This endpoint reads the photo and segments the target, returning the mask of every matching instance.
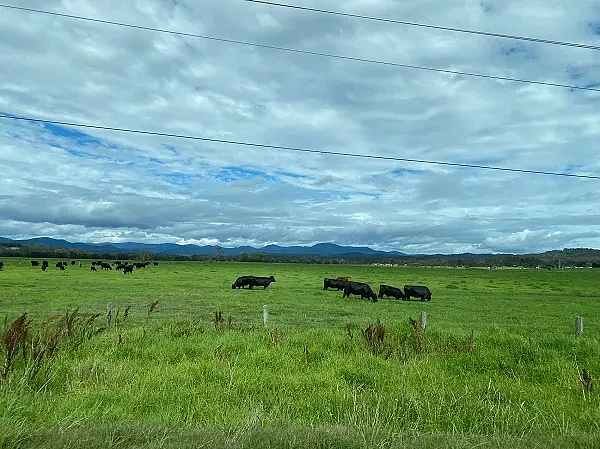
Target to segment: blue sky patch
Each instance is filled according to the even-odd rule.
[[[170,145],[164,144],[161,145],[168,150],[176,156],[179,156],[180,154],[178,150],[174,147]]]
[[[398,176],[401,176],[405,174],[420,175],[425,173],[425,171],[423,170],[417,170],[411,169],[399,168],[392,171],[391,174]]]
[[[280,180],[264,172],[257,170],[250,169],[242,167],[228,166],[230,167],[224,167],[217,173],[216,177],[219,181],[226,182],[230,182],[260,177],[266,180],[276,182]]]
[[[73,156],[94,160],[100,160],[112,162],[116,162],[114,159],[106,156],[95,154],[75,149],[65,148],[60,147],[53,145],[53,147],[58,148],[68,153]]]
[[[193,180],[201,179],[202,177],[198,175],[192,174],[188,174],[180,172],[167,172],[159,171],[155,169],[150,169],[149,172],[158,177],[173,185],[181,187],[191,187]]]
[[[480,6],[484,12],[485,13],[490,13],[496,11],[496,8],[492,5],[489,3],[482,1],[480,1]]]
[[[583,75],[581,68],[569,66],[565,70],[571,80],[579,80]]]
[[[374,199],[378,199],[381,198],[381,194],[377,193],[361,192],[357,192],[357,196],[358,195],[369,197]]]
[[[510,57],[508,56],[519,57],[526,59],[535,59],[536,56],[533,50],[528,46],[520,44],[508,46],[502,46],[500,49],[500,53],[505,56]]]
[[[96,138],[84,133],[68,128],[51,124],[43,124],[44,129],[50,132],[54,135],[58,137],[65,138],[71,140],[80,145],[103,145],[103,142]]]
[[[281,176],[284,176],[293,178],[298,179],[315,179],[312,177],[308,176],[294,173],[278,170],[275,173]]]
[[[330,190],[318,191],[317,194],[325,197],[329,199],[340,199],[346,201],[348,201],[358,196],[364,196],[375,199],[379,199],[382,195],[378,193],[360,192],[354,192],[350,193],[341,191]]]
[[[583,166],[582,164],[570,164],[572,165],[568,165],[565,170],[566,173],[572,173],[577,171],[584,167]]]
[[[593,82],[595,83],[591,83],[584,86],[586,88],[600,88],[600,82]]]
[[[475,159],[470,161],[469,164],[473,165],[488,166],[497,164],[501,164],[501,163],[506,160],[502,158],[484,158],[480,159]]]

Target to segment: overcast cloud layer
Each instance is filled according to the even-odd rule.
[[[47,236],[87,242],[126,241],[236,245],[305,244],[327,241],[412,253],[455,252],[530,252],[567,247],[600,247],[600,181],[308,154],[179,139],[63,127],[0,119],[0,235],[12,238]],[[600,175],[600,93],[480,79],[304,55],[92,23],[0,8],[0,113],[48,119],[260,143],[375,155]],[[600,88],[600,52],[396,25],[278,8],[236,0],[43,0],[12,0],[14,5],[219,37],[401,63]],[[411,21],[599,45],[600,37],[600,3],[596,0],[488,0],[404,1],[384,0],[295,0],[293,4]]]

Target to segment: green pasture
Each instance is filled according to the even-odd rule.
[[[59,272],[53,259],[47,272],[30,266],[29,259],[5,259],[0,276],[0,313],[7,327],[25,311],[32,320],[31,332],[38,332],[45,318],[77,308],[82,317],[101,312],[94,325],[97,330],[105,324],[106,303],[112,301],[118,314],[116,328],[98,332],[77,346],[66,339],[37,375],[30,376],[26,363],[16,365],[12,374],[0,382],[0,447],[479,447],[598,447],[600,443],[600,338],[600,270],[555,270],[412,268],[379,266],[161,262],[127,275],[113,271],[90,272],[90,260]],[[432,292],[432,302],[381,300],[375,303],[355,297],[342,299],[342,291],[323,291],[323,278],[339,276],[369,283],[377,293],[380,282],[401,287],[407,283],[428,285]],[[235,277],[247,274],[276,277],[268,289],[231,290]],[[383,341],[373,347],[363,336],[363,330],[379,321],[385,326]],[[428,313],[428,328],[424,333],[409,324],[409,317],[419,320],[422,310]],[[584,316],[584,336],[574,336],[575,316]],[[271,315],[267,330],[263,325],[263,307],[267,303]],[[223,321],[215,324],[215,312],[221,312]],[[124,308],[130,307],[128,319],[123,320]],[[148,316],[151,302],[159,302]]]

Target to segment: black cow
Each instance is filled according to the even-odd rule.
[[[328,291],[328,288],[334,288],[338,290],[343,290],[345,287],[347,281],[337,279],[325,278],[324,279],[324,285],[323,289]]]
[[[3,264],[4,265],[2,261],[0,261],[0,270],[4,269],[3,268]]]
[[[35,267],[39,266],[39,261],[33,260],[32,259],[31,264],[34,268]]]
[[[377,302],[378,300],[376,295],[368,284],[359,282],[347,282],[344,289],[343,297],[350,297],[350,295],[359,295],[363,298],[370,298],[373,302]]]
[[[76,261],[74,260],[72,260],[71,263],[72,266],[76,265]]]
[[[402,290],[402,289],[395,287],[383,284],[381,284],[379,289],[379,293],[378,298],[380,299],[384,297],[384,296],[388,296],[393,297],[398,300],[402,299],[403,301],[405,298],[405,296]]]
[[[135,265],[128,265],[123,268],[123,272],[124,274],[131,273],[133,272],[134,266]]]
[[[115,270],[120,270],[124,269],[127,265],[127,264],[119,262],[116,267]]]
[[[255,276],[241,276],[236,279],[236,280],[232,285],[232,289],[239,288],[244,288],[245,286],[249,286],[251,281],[254,277]]]
[[[60,267],[59,267],[61,271],[64,271],[66,267],[65,265],[60,265]]]
[[[42,263],[42,266],[47,266],[48,268],[49,264],[47,260],[46,261],[45,259]]]
[[[252,289],[253,287],[262,286],[265,290],[272,282],[276,282],[274,276],[266,277],[254,277],[254,276],[250,279],[249,288]]]
[[[42,271],[47,271],[45,270],[49,267],[46,265],[42,265],[41,268]]]
[[[91,265],[90,270],[91,271],[97,271],[96,267],[93,265]]]
[[[58,262],[57,262],[55,266],[58,268],[62,267],[62,262],[60,261]]]
[[[159,262],[153,262],[154,266],[159,266]]]
[[[101,263],[101,267],[106,270],[112,270],[112,268],[110,264],[106,263],[102,262],[104,263]]]
[[[412,297],[416,297],[420,298],[422,302],[426,300],[429,301],[431,300],[431,292],[427,286],[417,285],[404,285],[404,294],[407,301]]]

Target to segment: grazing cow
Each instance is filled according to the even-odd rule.
[[[420,298],[422,302],[426,300],[429,301],[431,300],[431,292],[427,286],[417,285],[404,285],[404,294],[407,301],[412,297],[416,297]]]
[[[133,272],[134,266],[135,265],[128,265],[123,268],[123,272],[124,274],[131,273]]]
[[[374,303],[378,301],[377,297],[370,286],[368,284],[359,282],[347,282],[344,289],[343,297],[350,297],[350,295],[359,295],[363,298],[370,298]]]
[[[42,271],[47,271],[45,270],[49,267],[46,265],[42,265],[41,268]]]
[[[115,268],[115,270],[120,270],[124,269],[127,265],[127,264],[119,262]]]
[[[49,264],[47,260],[44,260],[42,263],[43,267],[45,264],[45,266],[49,266]]]
[[[64,266],[66,265],[60,265],[60,267],[59,267],[61,271],[64,271],[66,267]]]
[[[328,288],[334,288],[338,290],[343,290],[345,287],[347,281],[336,279],[324,278],[324,285],[323,289],[328,291]]]
[[[335,279],[340,280],[347,282],[349,281],[349,277],[338,277]]]
[[[254,276],[250,279],[249,288],[251,289],[257,286],[262,286],[265,290],[272,282],[276,282],[274,276],[266,277],[254,277]]]
[[[74,260],[72,260],[71,263],[72,266],[76,265],[76,261]]]
[[[31,263],[32,266],[35,267],[39,266],[39,261],[35,260],[32,260]]]
[[[90,270],[91,271],[97,271],[96,267],[93,265],[91,265]]]
[[[159,266],[159,262],[153,262],[154,266]]]
[[[139,269],[140,268],[145,268],[148,264],[148,262],[139,262],[135,264],[135,267]]]
[[[83,267],[82,263],[79,263],[79,266],[80,268]]]
[[[239,288],[244,288],[245,286],[249,286],[251,281],[254,277],[255,276],[241,276],[236,279],[236,280],[232,285],[232,289]]]
[[[2,261],[0,261],[0,270],[4,269],[3,268],[3,264],[4,265]]]
[[[102,262],[104,263],[101,263],[101,267],[106,270],[112,270],[112,268],[110,264],[106,263]]]
[[[384,297],[384,296],[388,296],[393,297],[398,300],[402,299],[403,301],[405,298],[405,296],[402,290],[402,289],[395,287],[382,284],[381,284],[379,289],[379,293],[378,298],[380,299]]]
[[[62,266],[62,262],[60,261],[58,262],[57,262],[55,266],[58,268],[60,268]]]

